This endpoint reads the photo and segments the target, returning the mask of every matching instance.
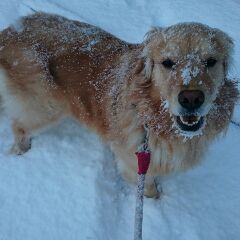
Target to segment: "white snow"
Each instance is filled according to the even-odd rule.
[[[192,67],[192,63],[191,62],[187,62],[186,66],[182,69],[181,74],[182,80],[183,78],[183,83],[184,85],[188,85],[193,77],[196,77],[200,71],[199,68],[195,67],[195,68]]]
[[[186,57],[187,62],[186,62],[185,66],[181,71],[181,76],[183,80],[183,85],[188,85],[190,83],[191,79],[196,77],[201,71],[197,66],[194,66],[194,62],[200,63],[199,62],[201,61],[198,56],[193,53],[192,54],[188,54]]]
[[[135,201],[135,188],[126,183],[118,174],[112,154],[96,135],[81,127],[68,119],[58,126],[34,138],[31,150],[22,156],[12,156],[7,153],[13,141],[13,137],[9,125],[9,119],[1,112],[0,122],[0,239],[9,240],[118,240],[133,239],[133,232]],[[161,200],[145,199],[144,211],[143,240],[161,239],[178,240],[200,240],[204,239],[219,240],[235,240],[240,238],[240,162],[239,151],[240,129],[232,124],[226,136],[213,144],[203,163],[194,169],[182,174],[161,179],[164,193]],[[132,0],[116,1],[94,0],[90,1],[78,0],[1,0],[0,5],[0,29],[12,24],[16,23],[18,17],[32,12],[31,8],[37,10],[61,14],[67,17],[84,21],[98,26],[127,41],[136,42],[141,42],[145,33],[154,25],[165,26],[186,21],[198,21],[226,31],[235,41],[234,65],[231,74],[240,76],[240,33],[239,29],[240,19],[240,2],[235,0],[222,1],[172,0],[153,1],[143,0]],[[240,110],[238,106],[233,117],[235,121],[240,121]]]

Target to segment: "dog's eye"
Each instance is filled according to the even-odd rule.
[[[215,66],[215,65],[217,62],[217,60],[213,58],[211,58],[207,59],[207,61],[205,63],[206,67],[211,67]]]
[[[165,68],[170,69],[176,64],[170,59],[167,59],[163,61],[162,64]]]

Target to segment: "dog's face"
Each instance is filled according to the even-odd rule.
[[[183,134],[197,135],[205,125],[206,119],[209,112],[214,106],[214,101],[218,94],[219,88],[224,84],[229,58],[233,43],[229,37],[224,33],[218,30],[210,28],[204,25],[193,23],[188,23],[184,24],[180,24],[164,29],[153,29],[148,35],[144,51],[145,63],[145,73],[147,78],[150,78],[154,87],[151,96],[156,98],[161,97],[161,102],[163,100],[173,120],[173,125]]]

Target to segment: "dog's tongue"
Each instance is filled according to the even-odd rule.
[[[192,124],[198,122],[199,118],[200,117],[196,116],[192,115],[193,116],[183,116],[182,118],[183,122],[190,124]]]

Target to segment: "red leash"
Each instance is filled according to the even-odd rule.
[[[150,161],[150,157],[151,155],[149,150],[148,145],[149,130],[145,126],[145,132],[144,141],[142,145],[140,146],[140,150],[136,153],[138,162],[138,176],[137,191],[136,204],[135,215],[134,236],[134,240],[142,240],[142,233],[143,213],[143,206],[144,192],[144,188],[145,176],[149,167]]]

